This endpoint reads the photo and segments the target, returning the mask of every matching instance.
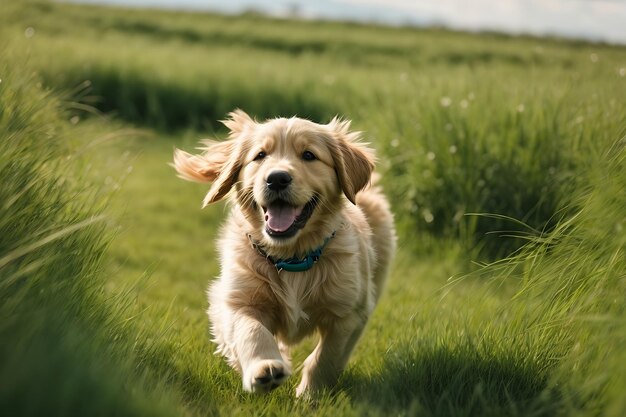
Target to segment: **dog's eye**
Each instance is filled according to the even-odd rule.
[[[317,159],[316,157],[313,153],[309,151],[305,151],[302,155],[302,159],[303,159],[306,161],[312,161]]]
[[[266,157],[266,153],[264,151],[260,151],[254,159],[254,161],[258,161],[264,159]]]

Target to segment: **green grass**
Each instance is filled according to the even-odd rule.
[[[6,51],[16,68],[3,63],[0,70],[3,74],[0,95],[0,154],[1,200],[0,233],[0,317],[0,408],[11,415],[40,415],[48,413],[79,415],[146,415],[152,402],[163,403],[156,395],[150,398],[139,375],[130,377],[135,385],[134,392],[127,391],[118,382],[133,375],[134,363],[127,359],[135,355],[129,344],[113,340],[123,335],[130,337],[129,329],[116,314],[131,306],[121,296],[102,294],[102,259],[111,236],[103,215],[104,196],[94,187],[86,187],[76,179],[84,167],[76,159],[81,149],[72,144],[78,135],[94,136],[97,132],[87,129],[70,129],[63,106],[57,96],[38,87],[37,78],[23,74],[22,59]],[[162,403],[162,408],[152,407],[154,414],[165,415],[174,408]],[[105,298],[118,303],[105,302]]]
[[[624,138],[626,106],[626,48],[559,40],[319,22],[102,8],[23,1],[4,6],[0,19],[1,50],[0,91],[0,408],[10,415],[402,415],[435,416],[624,415],[624,369],[626,265]],[[293,399],[297,377],[266,397],[244,394],[239,377],[211,352],[206,315],[205,286],[218,272],[214,243],[227,206],[199,209],[206,187],[180,181],[168,165],[174,146],[192,150],[199,138],[225,134],[216,122],[237,106],[261,118],[296,114],[325,122],[337,113],[350,118],[378,150],[385,189],[392,201],[400,235],[398,256],[385,294],[335,391],[321,398],[315,406]],[[301,363],[315,343],[311,338],[294,351],[294,363]]]

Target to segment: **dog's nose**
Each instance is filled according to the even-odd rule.
[[[285,189],[292,181],[292,177],[287,172],[283,171],[274,171],[269,174],[266,181],[268,188],[273,191],[279,191]]]

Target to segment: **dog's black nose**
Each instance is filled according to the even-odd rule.
[[[267,186],[270,190],[275,191],[279,191],[284,189],[292,182],[292,178],[287,172],[283,171],[272,171],[267,178]]]

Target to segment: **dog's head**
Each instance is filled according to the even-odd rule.
[[[202,155],[192,155],[180,150],[175,150],[174,165],[180,177],[188,180],[213,183],[204,200],[204,206],[224,198],[230,191],[253,227],[262,230],[264,238],[276,245],[284,244],[309,229],[318,227],[335,212],[340,209],[344,196],[354,204],[357,193],[369,183],[374,164],[373,151],[360,142],[358,133],[349,131],[350,123],[335,118],[329,124],[323,125],[299,118],[280,118],[258,123],[240,109],[229,114],[230,118],[223,122],[231,132],[228,140],[221,142],[206,142]]]

